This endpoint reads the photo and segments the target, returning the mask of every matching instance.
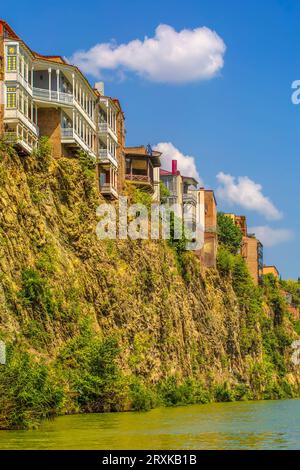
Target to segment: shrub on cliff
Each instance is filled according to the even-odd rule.
[[[127,384],[118,366],[116,361],[120,351],[116,339],[112,337],[108,337],[103,341],[92,336],[88,329],[82,334],[68,342],[61,352],[58,358],[58,365],[61,370],[62,377],[66,380],[69,385],[71,394],[78,410],[89,412],[118,411],[123,411],[124,400],[127,396]]]
[[[7,362],[5,366],[0,367],[0,429],[20,429],[36,427],[42,418],[46,418],[59,413],[63,405],[64,399],[64,393],[61,386],[51,373],[51,369],[44,363],[35,361],[31,354],[22,350],[21,346],[16,347],[10,346],[7,352]]]
[[[220,211],[217,216],[217,225],[218,237],[219,243],[225,246],[231,253],[235,254],[239,251],[241,244],[242,238],[242,234],[241,230],[237,227],[232,219]]]

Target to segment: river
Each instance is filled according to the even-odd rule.
[[[119,450],[132,449],[216,449],[300,449],[300,400],[285,400],[279,401],[227,403],[168,408],[161,408],[145,412],[78,415],[59,417],[52,421],[45,421],[38,430],[26,431],[0,431],[0,449],[104,449]]]

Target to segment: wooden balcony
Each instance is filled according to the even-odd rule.
[[[148,185],[152,187],[153,187],[153,180],[147,175],[140,175],[132,173],[130,174],[126,174],[125,179],[132,182],[143,185]]]

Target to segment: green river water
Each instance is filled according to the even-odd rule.
[[[113,450],[138,449],[281,449],[300,449],[300,400],[284,400],[278,401],[227,403],[168,408],[162,408],[143,413],[139,412],[123,413],[79,415],[59,417],[52,421],[45,421],[38,430],[28,431],[0,431],[0,449],[109,449]]]

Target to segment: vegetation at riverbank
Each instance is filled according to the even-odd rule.
[[[11,148],[1,143],[0,154],[0,338],[7,344],[7,364],[0,367],[0,428],[28,428],[37,426],[41,419],[65,413],[147,410],[159,405],[169,406],[217,401],[293,397],[299,393],[299,375],[291,360],[291,342],[298,337],[297,328],[288,313],[279,282],[270,276],[263,287],[254,286],[243,260],[236,252],[238,234],[226,221],[226,230],[219,224],[220,246],[218,256],[218,269],[205,272],[193,253],[185,252],[177,240],[166,241],[130,240],[98,240],[96,236],[96,207],[102,200],[95,189],[93,164],[82,158],[53,160],[47,141],[43,141],[35,155],[20,158]],[[149,202],[149,196],[130,187],[127,194],[135,202]]]

